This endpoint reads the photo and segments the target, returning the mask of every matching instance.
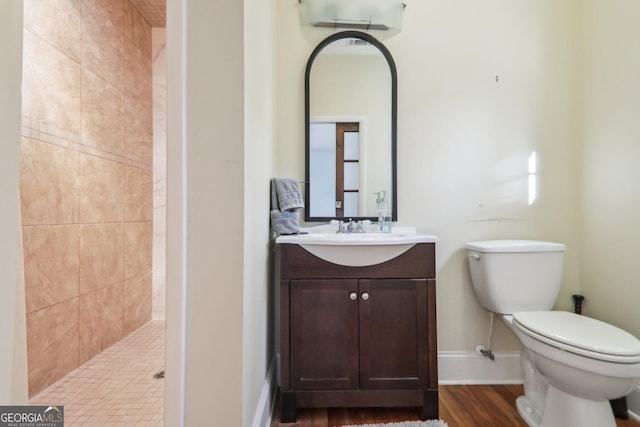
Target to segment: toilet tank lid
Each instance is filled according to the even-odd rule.
[[[565,244],[544,241],[526,240],[489,240],[485,241],[470,242],[465,245],[465,249],[473,250],[479,252],[555,252],[565,252]]]

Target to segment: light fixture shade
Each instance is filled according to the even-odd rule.
[[[309,25],[317,27],[354,29],[365,30],[400,31],[402,26],[402,20],[405,4],[402,0],[299,0],[301,25]]]

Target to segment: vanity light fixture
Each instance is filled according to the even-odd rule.
[[[301,24],[322,28],[364,30],[378,30],[400,32],[402,25],[402,17],[406,4],[401,0],[298,0]]]

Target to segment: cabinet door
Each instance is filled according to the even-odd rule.
[[[290,288],[291,304],[290,322],[291,340],[291,382],[294,390],[350,389],[358,388],[358,280],[292,280]]]
[[[394,389],[427,388],[428,374],[427,280],[423,279],[379,279],[360,281],[360,383],[361,389]]]

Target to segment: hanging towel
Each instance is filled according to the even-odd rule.
[[[297,182],[290,179],[281,179],[275,178],[271,180],[271,203],[270,220],[273,231],[279,234],[299,234],[299,215],[298,208],[304,207],[300,190]]]
[[[283,212],[279,210],[271,210],[271,226],[274,232],[282,235],[299,234],[299,212],[294,210],[290,211]]]
[[[292,179],[278,178],[274,178],[273,181],[277,198],[278,206],[272,207],[275,209],[279,208],[282,212],[294,209],[303,208],[304,204],[301,191],[297,181]]]

